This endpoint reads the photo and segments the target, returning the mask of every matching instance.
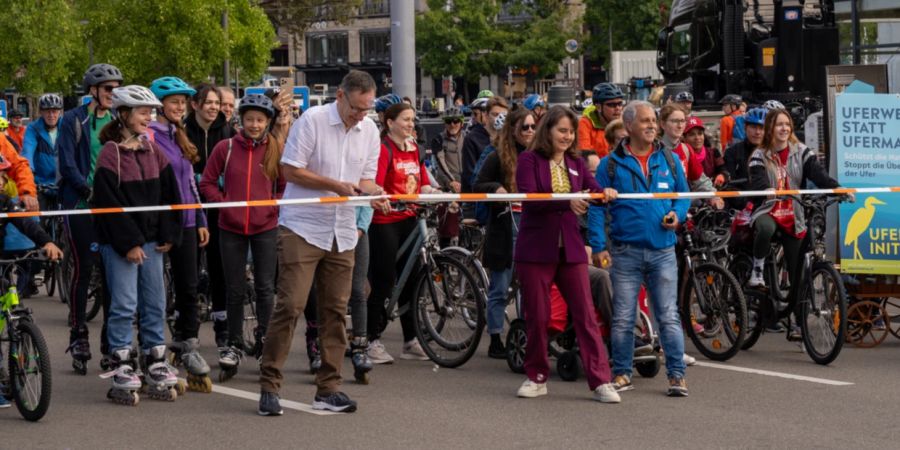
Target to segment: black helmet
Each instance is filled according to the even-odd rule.
[[[83,79],[83,86],[86,92],[91,86],[95,86],[108,81],[115,81],[122,82],[123,78],[122,74],[118,68],[112,65],[104,63],[96,64],[89,67],[86,72]]]
[[[592,90],[592,101],[594,105],[599,105],[608,100],[624,98],[624,95],[618,87],[611,83],[601,83],[594,86]]]
[[[49,93],[42,95],[39,99],[39,110],[63,109],[63,102],[62,98],[58,95],[53,93]]]
[[[694,98],[692,94],[687,91],[683,91],[678,93],[675,97],[674,101],[677,102],[689,102],[693,103],[694,102]]]
[[[257,110],[263,112],[271,120],[275,115],[275,110],[274,105],[271,99],[265,95],[261,94],[247,94],[241,100],[238,110],[238,114],[242,116],[247,110]]]
[[[729,104],[732,105],[740,105],[743,101],[741,96],[733,94],[727,94],[718,102],[723,105]]]

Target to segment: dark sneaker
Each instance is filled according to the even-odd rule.
[[[507,359],[507,353],[505,347],[500,339],[494,339],[492,335],[492,337],[488,351],[489,358],[498,359]]]
[[[688,389],[684,378],[674,377],[669,379],[669,387],[667,393],[668,396],[673,397],[688,397]]]
[[[281,407],[278,394],[262,391],[260,397],[258,410],[258,414],[262,416],[279,416],[283,414],[283,411]]]
[[[623,374],[615,376],[612,384],[617,392],[622,392],[632,390],[634,389],[631,379],[632,378],[628,375]]]
[[[342,392],[336,392],[325,396],[316,395],[313,403],[312,408],[316,410],[327,410],[337,412],[351,413],[357,411],[357,403],[349,398],[347,395]]]

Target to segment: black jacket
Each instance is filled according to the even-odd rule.
[[[224,114],[220,112],[217,118],[210,126],[208,130],[205,130],[198,124],[195,113],[191,113],[185,120],[185,128],[191,142],[196,146],[201,161],[194,164],[194,172],[197,174],[202,174],[205,168],[208,159],[217,143],[223,140],[230,138],[234,135],[234,131],[230,124],[226,121]]]
[[[733,180],[745,180],[735,186],[738,189],[745,189],[748,184],[749,175],[748,168],[749,159],[755,147],[745,140],[736,143],[728,147],[725,152],[724,159],[724,165],[721,169],[729,183]]]
[[[467,133],[463,144],[462,155],[463,166],[462,169],[462,178],[461,183],[463,192],[472,192],[472,187],[470,182],[477,162],[483,150],[491,144],[489,132],[480,124],[476,124],[471,127]]]
[[[512,267],[513,257],[513,228],[512,215],[509,210],[509,202],[492,202],[490,219],[487,226],[483,262],[485,267],[492,270],[503,270]],[[482,193],[493,193],[504,184],[506,175],[502,167],[498,151],[493,151],[486,159],[478,175],[477,181],[473,187],[473,192]],[[516,146],[520,155],[524,151],[524,147]]]

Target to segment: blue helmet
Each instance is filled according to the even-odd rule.
[[[765,121],[767,110],[764,108],[756,107],[758,108],[753,108],[747,111],[745,115],[744,120],[745,125],[756,125],[763,126]]]
[[[539,94],[532,94],[524,99],[523,105],[527,110],[533,111],[537,107],[546,107],[545,103]]]
[[[611,83],[601,83],[594,86],[592,90],[592,101],[594,105],[599,105],[608,100],[624,98],[624,95],[620,89]]]
[[[376,113],[381,113],[387,110],[389,107],[402,102],[402,99],[398,95],[391,93],[392,94],[387,94],[376,99],[374,108]]]
[[[189,98],[196,94],[196,90],[194,89],[180,78],[171,76],[166,76],[155,80],[150,84],[150,89],[157,98],[161,101],[166,97],[172,95],[185,95]]]

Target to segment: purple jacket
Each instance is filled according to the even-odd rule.
[[[192,164],[183,157],[182,151],[175,140],[174,126],[153,121],[149,126],[152,131],[148,132],[159,148],[163,150],[171,165],[176,177],[180,194],[181,203],[186,204],[200,203],[199,193],[197,187]],[[206,227],[206,219],[202,210],[183,210],[182,223],[184,228]]]
[[[569,201],[524,201],[514,256],[515,262],[542,263],[555,263],[560,262],[559,236],[561,235],[564,249],[565,263],[587,263],[587,255],[576,215],[571,211]],[[550,160],[532,151],[526,151],[519,155],[516,173],[516,182],[519,193],[552,193],[550,170]],[[591,192],[603,192],[581,158],[573,158],[567,155],[566,162],[572,193],[587,190]]]

